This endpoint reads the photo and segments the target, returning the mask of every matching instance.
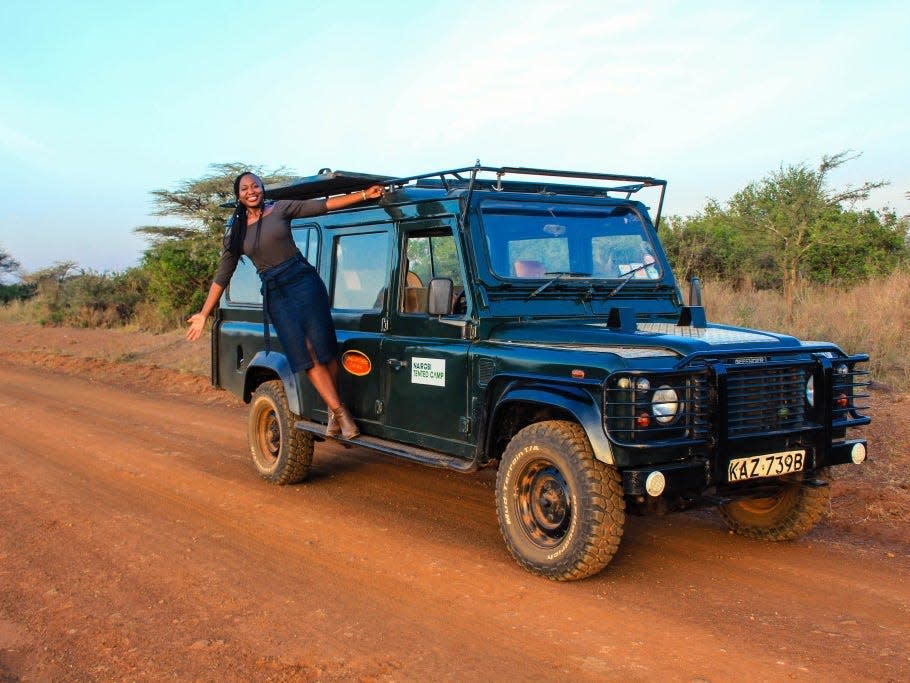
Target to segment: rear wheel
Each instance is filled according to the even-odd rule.
[[[781,483],[776,493],[765,497],[739,500],[719,506],[719,512],[731,530],[739,534],[760,540],[777,541],[793,540],[809,532],[823,517],[830,506],[831,494],[830,486],[804,486],[801,479],[793,479]],[[815,479],[830,482],[830,474],[826,469],[814,474]]]
[[[281,485],[297,483],[305,478],[312,460],[314,440],[311,435],[295,428],[295,423],[299,418],[290,411],[282,382],[277,380],[262,383],[256,390],[251,401],[248,425],[248,439],[254,466],[264,480]]]
[[[622,535],[625,518],[623,494],[619,474],[615,469],[595,459],[584,431],[575,423],[560,421],[545,421],[528,426],[515,435],[504,452],[497,478],[497,509],[501,531],[509,551],[521,565],[530,571],[555,580],[575,580],[593,575],[607,565],[617,550]]]

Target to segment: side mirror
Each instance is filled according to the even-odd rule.
[[[696,277],[692,277],[690,280],[688,303],[689,306],[703,306],[700,280]]]
[[[428,288],[428,313],[431,315],[450,315],[452,312],[452,296],[454,287],[453,282],[450,278],[434,278],[430,280]]]

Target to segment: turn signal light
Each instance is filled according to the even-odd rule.
[[[645,428],[649,427],[650,423],[650,417],[648,413],[641,413],[636,419],[636,423],[637,427],[641,428]]]
[[[842,392],[836,399],[835,403],[836,403],[837,407],[841,408],[845,408],[849,405],[849,401],[847,395]]]

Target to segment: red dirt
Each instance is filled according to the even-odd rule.
[[[766,544],[731,535],[712,511],[629,519],[619,553],[604,573],[582,582],[560,585],[527,574],[510,559],[498,532],[493,497],[494,471],[464,476],[392,460],[360,449],[319,443],[310,479],[298,486],[275,487],[262,482],[249,465],[245,437],[245,406],[208,385],[206,343],[183,344],[180,336],[0,324],[0,480],[0,681],[189,680],[199,681],[634,680],[854,680],[910,680],[910,492],[907,481],[910,404],[906,395],[881,389],[873,391],[869,464],[839,469],[830,516],[805,538],[792,543]]]

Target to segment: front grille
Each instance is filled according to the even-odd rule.
[[[796,431],[804,428],[806,421],[806,382],[808,378],[808,369],[803,367],[761,367],[741,370],[730,368],[727,375],[728,437],[767,434],[771,432],[781,432]]]
[[[811,360],[780,359],[748,366],[717,361],[692,363],[687,370],[658,372],[632,371],[614,373],[607,378],[604,389],[604,420],[608,436],[614,443],[631,446],[665,447],[703,443],[714,444],[733,439],[740,441],[768,437],[789,437],[796,434],[818,432],[830,417],[833,438],[844,438],[846,429],[865,425],[871,420],[861,412],[868,407],[862,401],[868,398],[869,372],[859,367],[868,360],[865,356],[836,357],[830,362],[830,356],[819,353]],[[676,419],[661,423],[655,411],[655,391],[663,387],[672,388],[680,399]],[[814,405],[810,405],[808,393],[810,378]]]

